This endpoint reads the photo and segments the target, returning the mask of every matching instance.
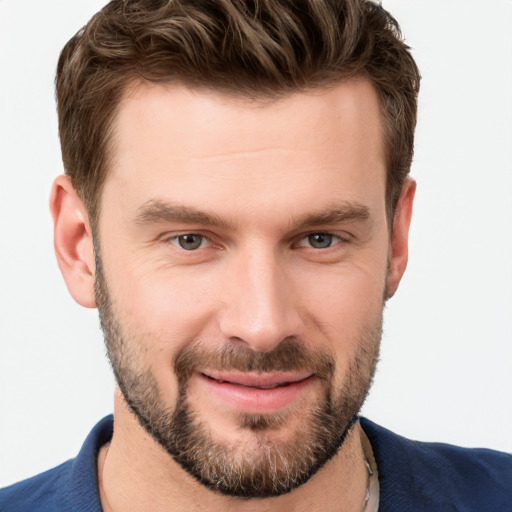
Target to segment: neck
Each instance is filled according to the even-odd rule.
[[[279,497],[260,499],[239,499],[218,494],[200,484],[186,472],[144,431],[126,405],[121,395],[117,390],[114,411],[114,433],[111,443],[102,448],[98,457],[98,480],[101,504],[105,512],[152,510],[156,512],[162,510],[227,512],[268,510],[298,512],[304,511],[343,512],[362,510],[367,490],[367,471],[362,446],[361,428],[358,423],[350,431],[338,453],[306,483],[289,493]]]

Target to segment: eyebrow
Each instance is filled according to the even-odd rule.
[[[153,199],[148,201],[138,208],[137,208],[134,220],[136,224],[146,224],[162,222],[166,222],[170,223],[175,222],[187,224],[196,224],[217,226],[227,230],[235,228],[236,224],[214,213],[204,211],[178,204],[171,203],[158,199]]]
[[[135,212],[134,222],[138,224],[146,224],[162,222],[205,225],[219,227],[226,230],[235,230],[238,223],[211,212],[199,210],[195,208],[173,203],[159,199],[151,199],[139,207]],[[290,219],[289,225],[296,229],[319,225],[334,224],[345,222],[366,221],[370,216],[370,211],[368,207],[357,202],[346,202],[328,205],[324,208],[303,215],[296,219]]]
[[[297,228],[301,228],[320,225],[335,224],[346,222],[364,221],[370,219],[370,208],[357,202],[347,202],[328,205],[324,208],[304,215],[295,220],[293,223]]]

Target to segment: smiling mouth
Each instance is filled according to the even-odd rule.
[[[266,390],[267,389],[272,389],[289,386],[297,383],[298,382],[302,382],[303,378],[301,381],[287,382],[281,382],[273,384],[268,384],[252,385],[234,382],[227,380],[215,379],[205,374],[201,374],[209,379],[214,381],[220,384],[232,384],[241,386],[249,388]]]
[[[197,374],[200,378],[199,380],[205,385],[210,397],[215,400],[219,399],[223,402],[241,412],[250,413],[268,413],[275,412],[285,409],[305,394],[316,379],[313,373],[307,372],[281,372],[261,374],[242,372],[212,371],[207,370]]]
[[[205,377],[220,384],[231,384],[249,388],[264,389],[273,389],[297,384],[312,377],[313,373],[295,372],[274,373],[264,374],[255,374],[240,372],[222,372],[209,371],[200,373]]]

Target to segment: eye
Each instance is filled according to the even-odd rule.
[[[304,237],[298,244],[298,246],[303,247],[311,247],[317,249],[326,249],[341,242],[342,240],[339,236],[328,233],[313,233]]]
[[[171,243],[183,249],[189,251],[193,251],[205,247],[209,242],[207,238],[203,235],[191,233],[186,234],[178,235],[171,238]]]

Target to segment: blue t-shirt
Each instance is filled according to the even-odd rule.
[[[512,512],[512,455],[487,449],[468,449],[440,443],[426,443],[408,440],[385,429],[362,417],[360,422],[371,443],[378,469],[380,492],[379,512]],[[43,473],[0,490],[0,512],[102,512],[97,485],[96,460],[100,447],[111,439],[113,430],[113,416],[107,416],[96,425],[86,439],[77,457]]]

